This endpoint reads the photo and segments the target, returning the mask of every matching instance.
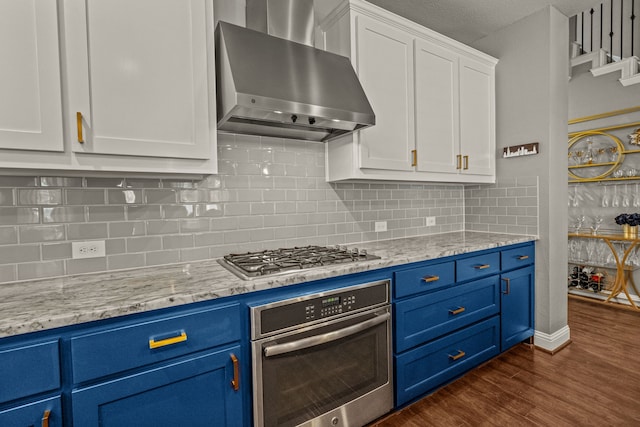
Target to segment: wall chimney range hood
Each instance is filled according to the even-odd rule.
[[[375,124],[375,116],[348,58],[305,45],[311,38],[308,30],[301,43],[220,21],[216,29],[216,59],[218,130],[227,132],[319,141],[327,141]],[[286,34],[289,38],[302,32],[293,26],[303,24],[311,27],[311,35],[313,30],[313,18],[309,18],[308,11],[313,12],[312,0],[248,0],[247,5],[247,23],[257,28],[263,27],[273,34]],[[256,18],[255,9],[258,17],[263,16],[266,22],[255,24],[261,20]],[[290,26],[282,30],[282,25]]]

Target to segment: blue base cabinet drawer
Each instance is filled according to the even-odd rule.
[[[240,345],[222,349],[169,364],[162,367],[72,391],[73,409],[73,426],[84,426],[120,427],[125,426],[147,427],[168,426],[214,426],[237,427],[243,426],[242,397],[243,384],[238,391],[233,389],[234,371],[232,354],[240,357]]]
[[[80,383],[108,375],[190,354],[199,351],[240,340],[241,335],[240,304],[234,303],[197,312],[114,328],[94,333],[78,336],[71,339],[72,368],[74,385]]]
[[[18,347],[0,351],[0,403],[6,402],[36,394],[54,390],[60,388],[60,375],[59,344],[57,339],[51,341]]]
[[[438,387],[483,362],[499,354],[500,338],[500,320],[498,315],[489,319],[434,341],[395,357],[396,375],[396,406],[402,405]]]
[[[501,269],[504,271],[522,267],[533,264],[535,260],[535,245],[527,245],[522,247],[501,251]]]
[[[427,294],[404,301],[396,303],[395,310],[395,351],[399,353],[450,332],[496,314],[500,312],[500,285],[498,276],[494,276],[451,288]]]
[[[59,396],[34,402],[2,411],[0,411],[0,426],[13,427],[41,426],[56,427],[62,427],[61,398]]]
[[[439,289],[450,285],[455,282],[455,264],[452,260],[451,262],[439,263],[395,272],[395,281],[394,294],[395,298],[401,298],[415,294]]]
[[[456,260],[456,281],[461,282],[487,276],[498,273],[500,270],[500,252],[493,252]]]

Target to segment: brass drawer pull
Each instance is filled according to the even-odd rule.
[[[454,310],[449,310],[449,313],[452,315],[457,315],[464,312],[467,309],[464,307],[460,307]]]
[[[457,351],[459,352],[455,355],[450,355],[449,353],[448,357],[453,361],[455,361],[465,356],[466,354],[464,351],[460,350]]]
[[[78,142],[80,143],[84,143],[83,132],[82,122],[83,116],[81,112],[77,112],[77,132]]]
[[[467,155],[463,156],[464,161],[464,165],[463,169],[466,170],[470,169],[469,168],[469,157],[470,156]]]
[[[154,339],[149,339],[149,348],[154,349],[182,342],[187,341],[187,336],[186,332],[181,332],[181,334],[177,336],[157,341]]]
[[[436,275],[431,275],[433,276],[426,276],[422,278],[423,281],[427,283],[437,281],[441,278],[440,277]]]
[[[417,150],[411,150],[412,158],[412,162],[411,166],[413,167],[417,166]]]
[[[43,416],[41,422],[41,426],[44,427],[49,427],[49,420],[51,413],[51,411],[50,410],[46,410],[45,412],[44,410]]]
[[[519,256],[518,259],[519,260],[525,260],[529,258],[529,256],[527,255],[521,255],[523,256]]]
[[[230,355],[233,365],[233,379],[231,382],[232,389],[236,391],[239,390],[240,384],[239,366],[239,362],[236,356],[232,353]]]
[[[456,156],[457,160],[457,164],[456,169],[462,169],[462,155],[458,155]]]
[[[510,279],[508,278],[502,278],[502,280],[506,282],[506,290],[502,293],[505,295],[511,294],[510,293]]]
[[[480,269],[478,270],[485,269],[486,269],[490,267],[490,265],[488,264],[482,264],[484,265],[479,265],[473,267],[476,269]]]

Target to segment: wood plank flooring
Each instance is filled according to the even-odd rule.
[[[553,355],[521,345],[472,371],[456,381],[417,402],[370,425],[370,427],[485,426],[640,426],[640,312],[569,298],[569,324],[572,342],[569,346]]]

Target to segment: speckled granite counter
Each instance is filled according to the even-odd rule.
[[[0,337],[3,337],[162,308],[288,285],[448,256],[535,240],[535,236],[525,236],[472,232],[455,232],[435,235],[391,240],[354,245],[380,257],[382,259],[355,263],[334,265],[256,279],[248,281],[238,278],[213,260],[134,270],[11,283],[0,285]]]

